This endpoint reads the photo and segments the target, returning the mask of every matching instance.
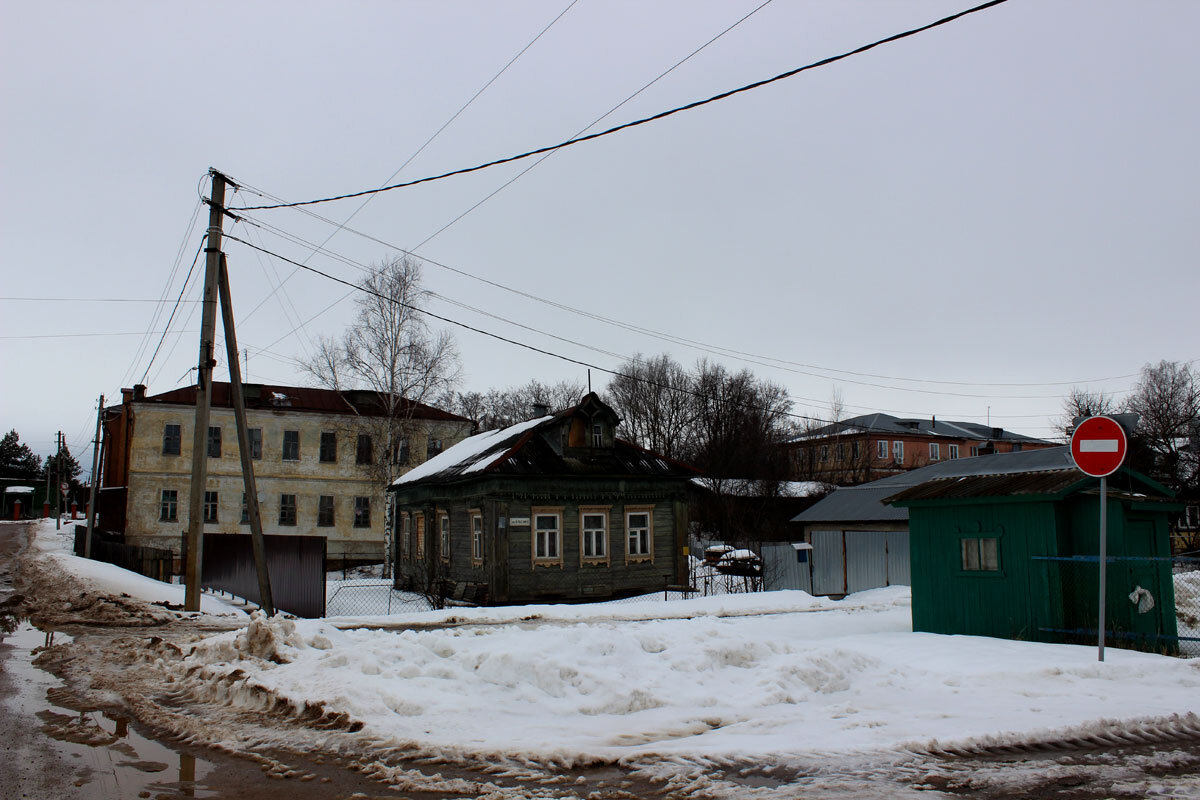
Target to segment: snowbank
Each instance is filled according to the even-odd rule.
[[[1166,715],[1200,710],[1200,663],[1110,648],[1106,663],[1096,663],[1094,648],[911,633],[909,609],[895,586],[834,603],[794,592],[736,595],[645,605],[643,621],[620,620],[631,608],[565,607],[485,610],[469,624],[433,630],[342,630],[322,621],[257,620],[250,629],[203,639],[172,669],[176,680],[201,682],[233,705],[264,708],[263,695],[347,715],[379,744],[435,753],[501,754],[574,763],[655,755],[693,758],[801,753],[810,756],[887,750],[936,739],[945,742],[1087,724],[1095,720]],[[496,624],[507,614],[522,614],[509,624]]]
[[[74,523],[64,523],[61,529],[56,529],[54,519],[38,520],[34,542],[35,546],[62,569],[82,581],[97,593],[113,595],[125,594],[147,603],[165,603],[182,607],[185,600],[185,588],[181,585],[164,583],[108,563],[82,558],[72,554],[74,539]],[[201,598],[201,612],[216,615],[247,616],[244,611],[226,603],[214,596],[205,594]]]

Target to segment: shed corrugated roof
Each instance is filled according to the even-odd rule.
[[[908,509],[883,504],[884,500],[906,489],[940,478],[1074,469],[1068,446],[950,460],[857,486],[839,488],[797,516],[792,520],[800,523],[834,522],[904,521],[908,519]]]
[[[883,499],[883,503],[914,500],[1009,496],[1035,496],[1056,495],[1089,478],[1076,469],[1068,469],[986,475],[938,478],[904,490]]]

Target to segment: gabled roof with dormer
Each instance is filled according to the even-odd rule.
[[[499,430],[486,432],[468,438],[406,473],[393,482],[393,490],[413,486],[466,481],[486,476],[652,477],[688,479],[699,473],[694,468],[610,436],[603,447],[571,446],[567,443],[567,430],[577,419],[589,423],[602,420],[614,429],[620,417],[594,393],[589,393],[576,406]]]

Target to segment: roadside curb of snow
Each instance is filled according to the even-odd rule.
[[[986,737],[958,744],[942,745],[935,741],[923,746],[908,746],[903,749],[914,754],[947,758],[965,758],[1019,756],[1077,751],[1167,744],[1200,741],[1200,716],[1190,712],[1186,714],[1138,720],[1101,720],[1091,724],[1066,730],[1055,735],[1038,738]]]

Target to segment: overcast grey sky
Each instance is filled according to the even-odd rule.
[[[349,224],[376,241],[342,230],[327,247],[363,264],[409,249],[470,275],[726,352],[724,356],[611,326],[427,264],[426,287],[452,300],[598,349],[584,349],[436,299],[429,310],[609,369],[631,354],[669,352],[687,365],[704,355],[785,384],[799,413],[823,416],[836,388],[851,414],[877,410],[983,421],[1043,436],[1072,382],[1123,395],[1144,363],[1200,358],[1200,208],[1200,57],[1194,43],[1200,12],[1195,1],[1012,0],[960,21],[740,96],[557,153],[428,242],[428,237],[529,166],[524,162],[376,196]],[[0,186],[1,297],[132,298],[138,303],[0,300],[0,425],[47,453],[59,428],[86,464],[97,394],[113,398],[141,377],[174,299],[202,236],[205,215],[191,223],[207,167],[290,201],[377,187],[565,8],[563,16],[398,176],[418,178],[567,139],[763,2],[690,2],[296,3],[4,2],[0,32],[3,129]],[[964,9],[971,0],[774,0],[604,121],[613,125],[773,75]],[[299,383],[294,363],[317,336],[340,333],[354,311],[344,289],[308,272],[286,279],[295,268],[228,242],[234,301],[252,382]],[[583,368],[459,330],[467,390],[586,376]],[[152,394],[185,384],[196,359],[198,318],[185,303],[146,381]],[[335,227],[298,210],[275,210],[252,216],[304,239],[321,242]],[[231,232],[299,261],[308,251],[270,232],[239,224]],[[361,200],[313,207],[316,213],[341,223]],[[356,269],[318,254],[310,264],[353,281]],[[261,202],[244,190],[230,204]]]

